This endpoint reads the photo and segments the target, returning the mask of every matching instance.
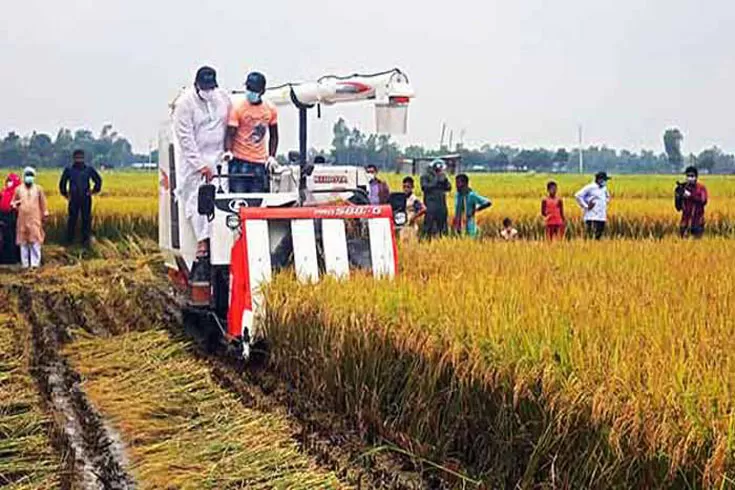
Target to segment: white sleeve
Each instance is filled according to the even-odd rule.
[[[194,124],[193,118],[194,114],[187,101],[183,101],[177,105],[173,115],[175,136],[178,140],[184,162],[194,168],[199,169],[207,165],[202,159],[196,142]]]
[[[586,201],[587,196],[589,189],[589,185],[587,185],[576,193],[574,197],[579,206],[586,211],[588,209],[588,205]]]

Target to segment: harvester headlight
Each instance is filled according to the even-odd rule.
[[[232,214],[227,216],[226,220],[226,224],[229,229],[234,230],[238,229],[240,226],[240,219],[239,215],[235,214]]]
[[[394,215],[394,221],[397,226],[402,226],[406,224],[407,220],[407,218],[406,213],[400,212],[399,212]]]

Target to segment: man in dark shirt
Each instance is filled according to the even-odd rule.
[[[73,154],[73,165],[65,168],[61,177],[59,186],[60,192],[68,201],[67,243],[72,244],[74,239],[76,224],[81,212],[82,242],[84,246],[89,246],[91,235],[91,226],[92,196],[100,192],[102,185],[102,180],[99,174],[93,167],[85,165],[85,155],[83,150],[75,150]],[[94,184],[94,188],[90,188],[90,182]]]
[[[424,201],[426,208],[423,231],[424,235],[429,238],[444,236],[448,234],[448,212],[446,198],[446,194],[451,191],[451,185],[444,171],[445,166],[443,160],[437,159],[432,162],[419,179],[424,196]]]

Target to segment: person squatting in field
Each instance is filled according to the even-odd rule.
[[[405,226],[400,229],[400,237],[403,242],[413,242],[417,241],[419,232],[418,220],[426,213],[426,207],[423,203],[414,193],[414,179],[408,175],[402,182],[403,190],[406,197],[406,206],[407,222]]]
[[[436,159],[430,164],[422,174],[420,180],[421,188],[423,192],[426,211],[423,228],[423,234],[428,238],[443,236],[448,235],[448,212],[446,198],[446,194],[451,191],[451,184],[444,171],[445,167],[444,162],[440,159]]]
[[[511,218],[505,217],[502,223],[503,227],[499,233],[501,238],[506,241],[514,241],[518,239],[519,233],[517,229],[513,227],[513,222]]]
[[[196,261],[192,267],[191,280],[197,282],[209,282],[209,242],[211,231],[211,224],[207,217],[198,213],[198,193],[200,186],[210,181],[213,177],[217,164],[223,160],[228,117],[230,110],[230,101],[228,95],[218,87],[216,72],[213,68],[204,66],[197,71],[193,86],[185,90],[177,102],[173,117],[173,129],[181,150],[181,164],[177,166],[177,181],[176,198],[183,201],[185,218],[190,222],[197,241]]]
[[[698,170],[695,166],[690,166],[685,169],[686,181],[683,185],[677,186],[677,209],[681,211],[682,217],[680,224],[680,237],[692,236],[696,239],[700,238],[704,235],[705,221],[704,213],[708,200],[708,193],[706,187],[698,181]]]
[[[17,264],[20,260],[19,248],[16,242],[17,212],[11,205],[17,188],[21,185],[21,179],[16,173],[9,173],[5,181],[5,185],[0,192],[0,264]]]
[[[246,80],[246,99],[230,108],[225,143],[225,158],[228,162],[228,173],[233,174],[240,174],[244,176],[230,178],[229,187],[231,192],[248,193],[269,193],[269,171],[274,171],[279,167],[276,158],[279,140],[277,108],[262,97],[266,90],[266,78],[262,73],[250,72]]]
[[[41,258],[41,247],[45,238],[43,225],[49,214],[45,195],[42,188],[35,183],[36,171],[31,167],[25,167],[23,174],[23,185],[17,187],[11,206],[16,209],[18,214],[17,223],[17,243],[20,247],[21,263],[24,268],[31,267],[35,268],[40,266]]]
[[[545,226],[546,238],[551,241],[564,238],[565,234],[565,221],[563,204],[563,200],[557,196],[558,186],[556,182],[551,181],[547,183],[547,191],[548,195],[541,201],[541,214],[545,220]]]
[[[469,177],[465,174],[458,174],[455,179],[456,188],[455,203],[455,211],[452,229],[459,234],[465,234],[473,238],[477,237],[479,233],[475,217],[477,212],[489,208],[492,204],[491,200],[478,194],[469,187]]]
[[[583,218],[586,232],[588,238],[601,239],[605,231],[607,218],[607,210],[611,197],[607,185],[607,181],[611,179],[606,172],[598,172],[595,176],[595,181],[585,186],[575,194],[575,199],[584,212]]]
[[[102,187],[102,180],[98,172],[93,167],[85,165],[85,154],[83,150],[79,149],[73,152],[73,164],[64,168],[59,184],[59,190],[61,195],[68,200],[68,215],[66,239],[68,244],[73,243],[74,239],[76,224],[81,214],[81,224],[82,242],[84,246],[89,246],[91,238],[92,204],[92,196],[99,193]],[[90,186],[91,181],[94,186]]]

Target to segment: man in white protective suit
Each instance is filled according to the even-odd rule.
[[[221,160],[225,150],[224,146],[230,102],[228,95],[222,90],[218,88],[216,72],[212,67],[204,66],[197,71],[193,87],[186,89],[177,101],[173,116],[174,124],[174,132],[179,144],[181,157],[177,170],[177,179],[180,184],[177,190],[177,196],[184,204],[185,216],[193,228],[197,243],[196,261],[192,267],[190,282],[210,282],[209,241],[212,226],[207,217],[199,214],[197,209],[198,191],[200,186],[212,180],[216,170],[216,166]]]

